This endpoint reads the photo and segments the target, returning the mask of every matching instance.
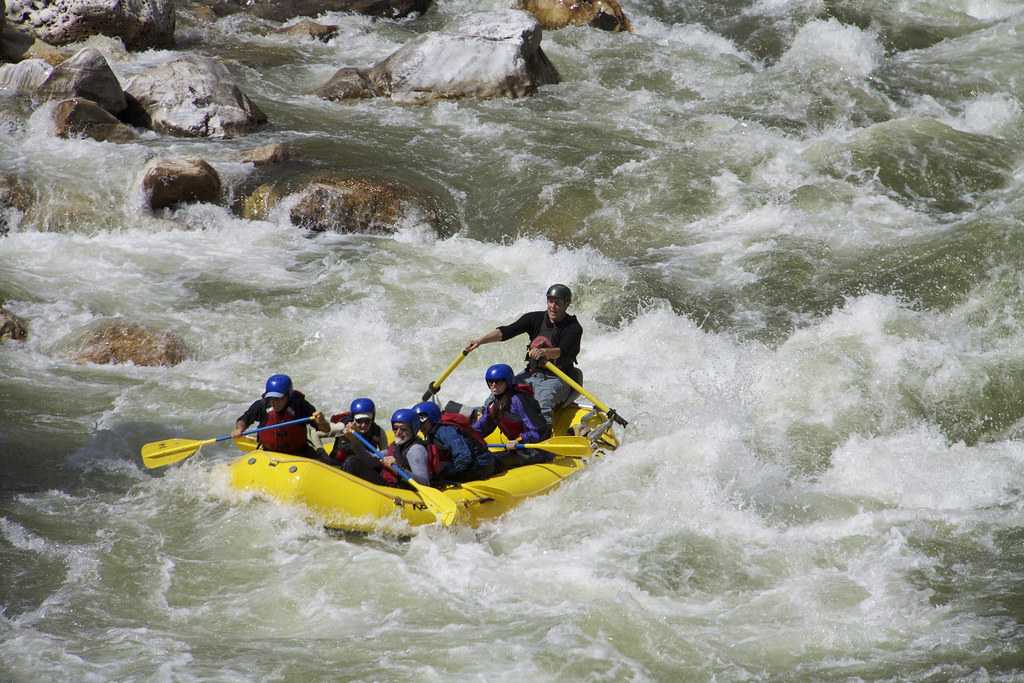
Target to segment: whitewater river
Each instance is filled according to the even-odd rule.
[[[441,0],[422,18],[397,23],[335,13],[319,17],[341,29],[329,44],[263,34],[272,25],[238,15],[210,23],[179,7],[179,49],[220,57],[272,122],[255,134],[225,142],[148,136],[124,145],[54,138],[48,111],[0,98],[0,169],[28,178],[40,196],[31,220],[12,215],[0,246],[0,299],[30,326],[28,341],[0,344],[0,681],[586,680],[590,681],[889,680],[1023,680],[1024,658],[1024,5],[1011,0],[731,0],[724,2],[625,0],[632,35],[581,28],[545,32],[542,47],[563,78],[530,98],[404,106],[380,99],[338,105],[307,95],[341,67],[371,65],[417,35],[473,10],[507,7],[507,1]],[[221,443],[174,467],[153,473],[140,465],[139,446],[170,435],[201,439],[225,434],[271,373],[287,371],[315,404],[333,413],[357,395],[372,395],[384,413],[410,405],[470,339],[541,306],[550,283],[568,283],[585,333],[580,363],[591,391],[631,420],[622,448],[557,491],[478,529],[420,528],[408,541],[332,534],[301,511],[230,490],[224,469],[237,452]],[[413,216],[394,237],[303,233],[279,210],[264,221],[243,220],[224,207],[198,204],[156,217],[142,210],[138,176],[151,156],[202,155],[236,189],[252,168],[231,160],[240,149],[287,142],[300,159],[329,173],[399,180],[430,191],[443,209],[441,232]],[[78,364],[71,359],[83,329],[111,317],[174,331],[189,345],[190,359],[174,368]],[[523,344],[482,346],[445,383],[441,398],[480,403],[488,364],[521,361]],[[171,51],[127,52],[95,39],[121,80],[177,55]]]

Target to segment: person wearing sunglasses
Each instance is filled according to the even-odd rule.
[[[357,433],[371,443],[379,450],[384,450],[388,447],[387,434],[375,421],[376,413],[375,403],[370,398],[362,397],[352,400],[348,411],[333,415],[329,424],[323,419],[316,424],[320,437],[335,437],[334,446],[328,459],[328,463],[340,466],[346,472],[370,481],[378,481],[381,466],[379,461],[369,453],[365,446],[353,433]]]
[[[490,393],[473,428],[480,434],[489,434],[497,428],[506,440],[506,454],[501,457],[502,464],[507,468],[528,464],[551,462],[551,453],[529,449],[516,450],[517,444],[543,441],[550,437],[551,429],[543,415],[539,404],[533,396],[533,390],[530,384],[516,384],[513,368],[506,364],[495,364],[488,368],[484,377]]]
[[[546,292],[547,304],[546,310],[526,313],[509,325],[500,326],[478,338],[470,341],[464,349],[467,354],[484,344],[508,340],[523,334],[528,334],[530,342],[527,348],[527,368],[516,377],[516,381],[529,383],[533,388],[534,396],[539,404],[545,420],[550,424],[555,409],[571,401],[576,395],[573,389],[544,367],[549,361],[577,382],[582,383],[582,372],[576,367],[583,331],[581,325],[576,317],[566,312],[572,301],[572,291],[565,284],[552,284]]]

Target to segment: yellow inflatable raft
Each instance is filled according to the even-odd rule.
[[[323,521],[327,527],[354,531],[393,530],[404,526],[401,521],[413,526],[435,523],[435,517],[416,492],[410,489],[379,486],[351,475],[338,468],[313,459],[258,450],[253,439],[240,439],[235,442],[247,452],[230,464],[230,482],[235,489],[257,492],[282,503],[303,505]],[[443,488],[442,493],[456,503],[462,521],[474,526],[485,520],[497,517],[527,498],[547,493],[565,479],[586,467],[589,462],[619,446],[606,415],[594,409],[571,403],[555,413],[554,434],[568,434],[574,430],[587,434],[591,444],[591,454],[584,457],[556,456],[550,463],[517,467],[489,479]],[[501,442],[500,435],[492,434],[487,439],[493,443]]]

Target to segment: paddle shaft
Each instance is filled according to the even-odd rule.
[[[449,365],[435,381],[431,382],[421,398],[422,401],[427,401],[440,390],[441,385],[454,370],[458,367],[468,354],[464,349]]]
[[[291,425],[312,421],[313,417],[305,417],[256,428],[242,432],[239,436],[248,436],[260,432],[279,428]],[[236,438],[230,434],[216,438],[215,441],[221,441],[233,438]]]
[[[203,446],[234,438],[233,434],[229,434],[218,437],[197,441],[184,440],[185,443],[169,448],[162,448],[167,442],[154,442],[144,445],[142,449],[143,464],[150,469],[154,469],[175,463],[190,457]],[[267,430],[275,429],[299,423],[309,422],[312,418],[306,417],[244,431],[240,436],[244,436]],[[172,438],[171,443],[182,440]]]
[[[357,432],[353,431],[351,433],[362,442],[365,447],[369,450],[371,455],[381,462],[386,467],[405,481],[412,483],[418,483],[409,472],[395,463],[389,464],[384,463],[385,453],[376,449],[367,439]]]
[[[557,367],[553,362],[547,361],[544,367],[556,375],[570,387],[587,398],[599,409],[604,412],[613,420],[624,427],[629,423],[614,410],[610,408],[603,402],[593,395],[582,386]]]
[[[384,464],[385,453],[376,449],[366,438],[354,431],[350,432],[357,437],[376,459],[410,485],[416,491],[427,508],[443,526],[450,526],[459,518],[459,509],[454,501],[435,488],[420,483],[413,478],[411,474],[396,464]]]

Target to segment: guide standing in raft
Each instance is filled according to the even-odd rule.
[[[566,313],[572,299],[571,289],[563,284],[552,284],[547,291],[547,310],[526,313],[513,323],[499,327],[470,342],[463,351],[468,354],[483,344],[507,340],[525,333],[529,335],[530,342],[527,352],[527,368],[515,378],[517,382],[525,382],[531,385],[545,419],[551,424],[554,410],[574,398],[575,392],[558,377],[542,366],[549,361],[578,382],[582,384],[582,373],[575,365],[581,342],[583,330],[581,325],[575,316]]]

